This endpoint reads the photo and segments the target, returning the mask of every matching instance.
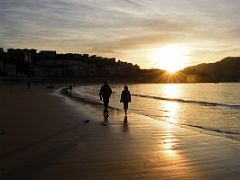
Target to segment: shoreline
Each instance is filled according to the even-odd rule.
[[[240,172],[240,143],[231,139],[199,133],[195,131],[175,126],[165,122],[159,121],[154,121],[152,118],[130,112],[128,115],[128,126],[123,126],[124,115],[121,111],[110,109],[108,121],[102,116],[102,107],[98,106],[92,106],[83,102],[74,102],[70,98],[54,96],[52,91],[40,85],[34,86],[30,89],[22,86],[6,87],[0,89],[1,103],[0,101],[1,120],[0,128],[5,132],[0,137],[1,146],[0,151],[0,178],[7,179],[107,179],[238,179]],[[103,123],[107,122],[103,127]]]
[[[240,141],[240,134],[236,133],[212,129],[210,129],[198,126],[194,126],[178,123],[180,124],[171,123],[163,120],[157,119],[148,115],[140,113],[136,113],[150,118],[151,118],[157,121],[161,121],[162,122],[171,124],[179,127],[188,129],[193,130],[200,133],[217,136],[227,138],[238,141]],[[74,96],[74,94],[70,93],[69,92],[67,87],[64,87],[59,90],[59,93],[64,96],[73,100],[73,101],[80,102],[89,103],[92,105],[102,106],[102,104],[97,102],[90,101],[78,96]],[[120,111],[122,110],[120,109],[115,107],[109,106],[110,109],[114,109]],[[133,112],[135,113],[137,112]]]

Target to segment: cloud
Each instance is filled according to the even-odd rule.
[[[196,51],[193,52],[193,56],[207,56],[208,51],[212,58],[214,54],[209,52],[221,52],[221,47],[212,45],[224,45],[227,49],[232,46],[237,47],[240,39],[239,33],[240,25],[238,22],[239,9],[240,1],[212,0],[174,0],[170,1],[160,0],[83,0],[9,0],[7,1],[0,1],[0,45],[6,48],[11,47],[23,47],[43,49],[55,49],[62,52],[87,52],[115,56],[129,57],[128,52],[135,52],[136,49],[149,48],[156,46],[163,46],[170,43],[186,43],[195,47]],[[197,53],[206,49],[205,53]],[[233,53],[233,49],[228,52]]]

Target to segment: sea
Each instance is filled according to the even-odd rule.
[[[240,140],[240,83],[200,83],[198,84],[127,84],[132,96],[132,101],[129,105],[129,112],[136,113],[150,117],[154,120],[158,121],[162,121],[179,126],[184,128],[188,128],[205,133],[233,138],[233,139]],[[78,86],[73,90],[73,94],[90,104],[102,103],[99,99],[98,95],[101,84],[87,84]],[[110,106],[118,110],[122,110],[122,105],[120,102],[120,97],[124,84],[110,84],[113,91],[113,93],[110,99]]]

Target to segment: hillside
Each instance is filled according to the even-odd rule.
[[[214,63],[205,63],[185,68],[182,72],[195,78],[191,81],[216,82],[240,82],[240,57],[228,57]]]

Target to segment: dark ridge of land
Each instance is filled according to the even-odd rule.
[[[0,82],[8,81],[19,82],[17,81],[34,82],[47,82],[51,83],[58,82],[100,82],[105,80],[113,82],[151,83],[201,83],[216,82],[214,83],[223,82],[240,82],[240,57],[228,57],[214,63],[205,63],[194,66],[191,66],[184,69],[173,74],[171,74],[164,70],[158,69],[142,69],[137,65],[121,61],[114,58],[107,58],[94,55],[84,54],[57,54],[56,51],[42,51],[38,52],[34,49],[8,49],[7,52],[0,51]]]
[[[189,67],[185,68],[182,72],[189,75],[190,74],[195,75],[196,79],[196,81],[211,82],[240,82],[240,57],[227,57],[215,63],[205,63],[194,66]]]

